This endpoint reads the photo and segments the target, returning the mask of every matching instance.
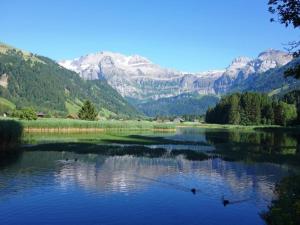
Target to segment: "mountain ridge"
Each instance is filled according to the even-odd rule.
[[[122,95],[122,96],[142,100],[156,100],[161,98],[172,97],[182,94],[196,92],[200,94],[227,94],[238,83],[248,79],[249,76],[265,73],[266,71],[283,66],[293,60],[292,56],[285,52],[279,50],[269,49],[262,52],[254,59],[243,56],[235,58],[228,67],[223,70],[214,70],[196,73],[190,73],[164,68],[159,65],[153,63],[145,57],[136,55],[132,56],[126,56],[119,53],[105,52],[100,52],[93,54],[88,54],[74,60],[59,61],[60,65],[77,72],[85,79],[106,79],[108,83]],[[127,63],[132,59],[132,64]]]

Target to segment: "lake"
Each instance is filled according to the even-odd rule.
[[[284,132],[276,130],[260,131],[190,128],[183,128],[174,133],[157,133],[83,134],[62,135],[58,134],[27,134],[24,138],[23,152],[0,166],[0,224],[10,225],[29,224],[185,224],[252,224],[265,224],[259,215],[266,210],[274,196],[273,190],[277,182],[297,170],[297,162],[299,154],[299,134],[292,132]],[[224,206],[222,199],[228,199],[230,204]],[[182,153],[180,150],[196,153],[191,155]],[[203,152],[209,156],[207,158],[199,157]],[[192,193],[192,188],[196,189],[196,194]]]

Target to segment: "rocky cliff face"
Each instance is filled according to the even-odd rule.
[[[155,64],[149,60],[141,56],[136,55],[132,56],[125,56],[121,54],[109,52],[101,52],[93,54],[89,54],[73,60],[67,60],[59,62],[61,66],[79,73],[84,79],[91,80],[104,79],[123,96],[142,100],[153,99],[176,96],[184,93],[215,94],[224,94],[231,90],[231,88],[246,80],[251,76],[255,76],[273,68],[281,67],[291,61],[293,57],[284,52],[270,49],[260,54],[257,58],[253,59],[246,57],[241,57],[234,59],[232,63],[224,70],[218,70],[199,73],[187,73],[165,68]]]
[[[226,70],[220,78],[215,81],[214,85],[214,89],[217,94],[222,94],[226,93],[231,90],[231,88],[247,80],[251,81],[251,76],[256,76],[265,72],[271,69],[282,67],[288,63],[292,60],[292,56],[284,52],[276,50],[271,49],[261,53],[256,59],[251,59],[246,57],[242,57],[236,58]]]

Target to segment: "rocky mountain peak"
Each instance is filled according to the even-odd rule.
[[[152,64],[152,62],[146,58],[138,55],[135,55],[128,57],[129,58],[128,63],[130,65],[146,64]]]
[[[242,56],[236,58],[232,61],[231,65],[245,65],[251,61],[252,59],[248,57]]]
[[[259,54],[254,60],[248,57],[237,57],[232,62],[225,70],[210,71],[198,73],[192,73],[177,71],[170,69],[164,68],[153,63],[147,58],[137,55],[128,56],[117,53],[105,51],[87,55],[74,60],[69,60],[61,61],[60,65],[77,72],[85,79],[95,80],[104,78],[114,88],[123,96],[140,99],[157,99],[165,97],[175,96],[180,94],[194,92],[205,94],[226,93],[230,90],[231,86],[243,81],[254,74],[259,74],[266,71],[286,64],[292,60],[292,56],[284,52],[272,49],[269,49]]]

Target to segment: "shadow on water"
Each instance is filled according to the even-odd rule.
[[[162,137],[145,136],[141,135],[130,135],[128,136],[129,140],[120,140],[104,139],[103,142],[108,143],[130,144],[136,144],[137,142],[141,142],[145,145],[150,144],[170,144],[177,145],[175,144],[194,145],[201,145],[205,146],[209,145],[205,142],[199,141],[182,141],[169,139]]]
[[[21,124],[15,121],[9,120],[0,120],[0,167],[3,167],[16,162],[19,158],[21,153],[20,154],[19,148],[17,148],[21,141],[23,130],[23,128]]]
[[[0,151],[3,152],[4,152],[15,147],[16,145],[20,143],[23,131],[23,128],[21,124],[15,121],[11,120],[0,120]]]

